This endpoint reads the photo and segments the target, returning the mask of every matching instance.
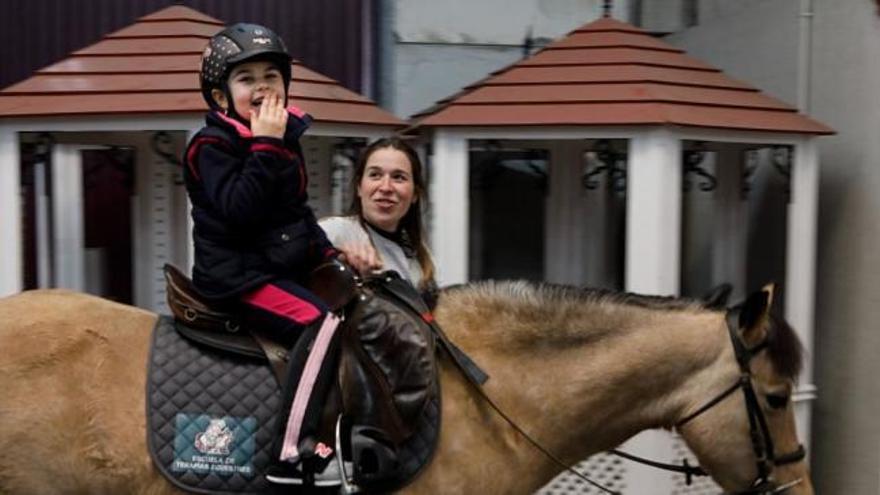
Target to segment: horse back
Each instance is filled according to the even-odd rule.
[[[117,488],[122,493],[155,477],[146,457],[144,430],[144,408],[145,366],[151,332],[156,320],[156,314],[96,297],[64,290],[30,291],[0,299],[0,386],[4,399],[0,405],[0,472],[4,473],[0,493],[68,493],[73,486],[103,486],[109,494]]]

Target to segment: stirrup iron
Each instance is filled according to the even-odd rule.
[[[341,478],[341,494],[348,495],[357,494],[362,492],[361,488],[353,482],[353,478],[350,478],[345,469],[345,463],[343,458],[342,441],[341,435],[342,431],[341,422],[342,424],[342,414],[338,414],[335,430],[335,447],[336,451],[335,460],[338,466]]]

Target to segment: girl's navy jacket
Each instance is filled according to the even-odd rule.
[[[311,209],[307,204],[307,175],[299,139],[311,121],[311,117],[291,106],[284,139],[262,136],[254,137],[248,127],[219,112],[210,112],[206,117],[206,125],[192,139],[186,148],[184,177],[192,208],[195,263],[192,277],[197,290],[205,297],[217,301],[237,299],[244,293],[276,278],[286,278],[301,282],[311,270],[323,261],[338,254],[318,225]]]

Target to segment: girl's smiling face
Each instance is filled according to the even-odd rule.
[[[281,72],[276,65],[268,61],[254,61],[238,64],[230,73],[227,82],[235,112],[244,120],[249,121],[251,109],[258,113],[263,99],[270,94],[274,94],[283,100],[286,92]],[[225,93],[218,89],[213,89],[212,95],[219,106],[225,110],[229,109],[229,102]]]

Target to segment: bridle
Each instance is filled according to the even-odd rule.
[[[767,340],[752,348],[747,348],[737,334],[740,312],[738,308],[727,312],[726,321],[729,334],[740,370],[740,377],[734,384],[691,414],[681,420],[675,425],[678,429],[718,404],[738,389],[743,391],[749,424],[749,431],[756,462],[757,476],[751,487],[745,491],[737,492],[733,495],[779,493],[801,482],[801,479],[777,486],[770,475],[774,467],[794,463],[805,458],[805,450],[802,444],[792,452],[777,456],[764,412],[761,408],[753,386],[750,362],[753,357],[767,346]]]

